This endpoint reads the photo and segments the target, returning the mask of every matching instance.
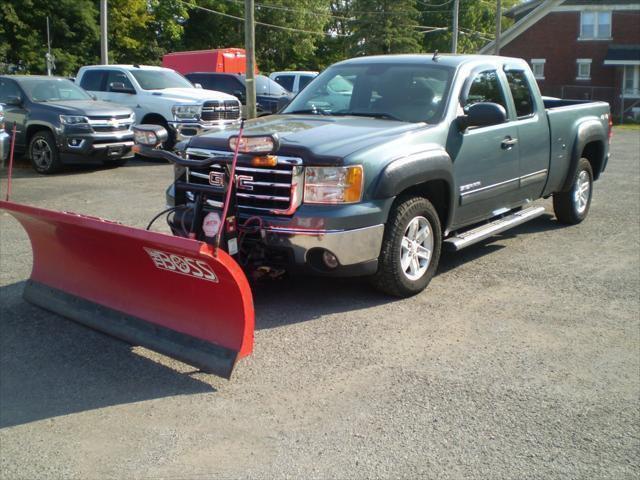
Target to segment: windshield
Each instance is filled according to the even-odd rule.
[[[30,99],[35,102],[48,102],[78,100],[92,100],[91,96],[81,88],[77,86],[72,82],[66,79],[50,78],[41,78],[36,77],[32,78],[24,78],[18,81]]]
[[[194,86],[185,78],[176,72],[171,70],[130,70],[130,72],[134,77],[142,89],[147,90],[160,90],[168,88],[194,88]]]
[[[407,122],[418,122],[437,123],[442,116],[453,72],[451,68],[437,65],[385,64],[358,64],[331,67],[314,79],[286,108],[282,113],[307,113],[323,115],[347,115],[370,116],[376,118],[385,118]]]
[[[278,96],[287,95],[290,93],[276,82],[268,77],[261,75],[256,75],[256,94],[261,95],[267,95]]]

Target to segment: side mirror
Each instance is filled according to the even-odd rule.
[[[247,103],[246,102],[246,96],[244,92],[240,90],[234,90],[232,94],[237,97],[239,101],[243,104]]]
[[[141,124],[133,127],[135,143],[145,147],[156,148],[163,144],[168,138],[168,131],[163,127],[158,125],[148,124]]]
[[[109,90],[112,92],[117,93],[134,94],[136,93],[134,89],[126,86],[123,82],[113,82],[109,84]]]
[[[22,104],[22,98],[18,96],[10,96],[5,99],[3,103],[6,105],[17,106],[21,106]]]
[[[201,84],[199,83],[194,83],[194,87],[198,89],[202,89],[203,88]]]
[[[504,107],[498,104],[490,102],[481,102],[471,105],[468,109],[466,115],[458,117],[458,123],[462,131],[463,131],[471,127],[482,127],[496,125],[506,122],[507,116]]]

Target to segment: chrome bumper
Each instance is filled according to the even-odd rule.
[[[306,264],[308,252],[316,248],[330,251],[336,256],[341,266],[352,265],[377,259],[380,253],[384,230],[383,224],[352,230],[311,230],[270,227],[262,230],[262,239],[267,246],[288,248],[292,250],[297,264]]]
[[[237,120],[223,120],[212,122],[181,122],[175,121],[169,122],[169,126],[176,132],[176,137],[177,141],[189,140],[192,137],[214,129],[222,129],[228,126],[238,125],[240,121],[238,118]]]
[[[0,133],[0,163],[4,164],[4,162],[8,157],[10,149],[10,142],[11,136],[3,130]]]

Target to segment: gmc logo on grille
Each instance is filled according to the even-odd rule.
[[[252,176],[246,175],[236,175],[236,187],[242,190],[253,191],[254,189],[253,185],[250,184],[254,180]],[[225,174],[221,172],[213,172],[213,171],[209,173],[209,184],[217,188],[225,188]]]
[[[209,173],[209,184],[215,187],[222,188],[224,188],[225,182],[225,177],[224,173],[218,172],[213,172],[213,171]]]

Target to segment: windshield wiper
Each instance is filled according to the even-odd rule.
[[[354,116],[368,117],[375,118],[392,120],[397,121],[405,121],[393,115],[388,113],[378,112],[348,112],[350,111],[342,112],[343,111],[334,113],[335,115]]]
[[[327,115],[332,115],[332,113],[326,110],[321,109],[316,107],[317,108],[309,109],[304,109],[291,111],[287,112],[283,112],[283,113],[288,114],[306,114]]]

